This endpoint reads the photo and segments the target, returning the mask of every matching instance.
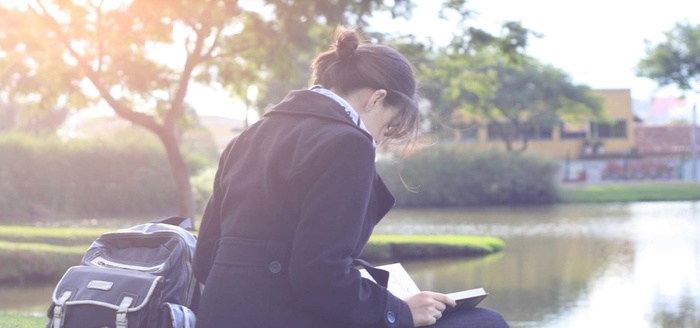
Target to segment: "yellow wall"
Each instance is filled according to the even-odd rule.
[[[606,89],[604,90],[593,90],[594,93],[600,96],[603,100],[603,109],[609,119],[613,121],[622,119],[626,120],[627,133],[627,137],[623,139],[619,138],[612,139],[602,138],[604,149],[604,154],[611,155],[628,153],[634,144],[634,116],[632,110],[632,103],[630,89]],[[570,139],[560,140],[560,133],[558,126],[554,128],[552,140],[528,140],[527,152],[532,153],[538,153],[560,159],[564,159],[568,157],[571,159],[578,159],[584,156],[584,147],[585,139]],[[505,149],[505,145],[503,141],[499,140],[488,140],[486,128],[483,127],[479,129],[478,141],[474,142],[473,146],[483,149],[495,148],[500,149]],[[519,149],[521,145],[521,141],[517,140],[513,145],[513,149]]]

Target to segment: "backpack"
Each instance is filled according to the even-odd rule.
[[[192,262],[197,238],[188,231],[192,227],[190,218],[171,217],[166,219],[143,224],[103,234],[96,239],[84,254],[80,264],[69,268],[58,283],[52,295],[52,302],[47,313],[49,320],[46,328],[96,327],[123,328],[145,327],[150,328],[194,328],[196,320],[194,313],[198,302],[201,288],[192,273]]]

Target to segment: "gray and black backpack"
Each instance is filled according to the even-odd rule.
[[[197,238],[190,232],[191,222],[189,218],[172,217],[166,219],[119,230],[101,235],[92,244],[84,255],[80,265],[69,268],[58,283],[52,295],[52,303],[48,311],[48,328],[96,327],[123,328],[145,327],[152,328],[194,328],[196,320],[194,313],[199,299],[200,287],[192,273],[192,260]]]

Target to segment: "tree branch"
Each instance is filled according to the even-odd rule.
[[[184,109],[184,100],[194,68],[202,61],[202,54],[201,56],[204,40],[204,38],[202,30],[193,28],[196,34],[195,47],[191,51],[187,50],[187,56],[185,64],[178,83],[177,89],[172,101],[170,110],[165,114],[164,126],[168,128],[174,127],[177,120],[183,115]]]
[[[101,0],[96,7],[93,3],[93,7],[97,14],[96,28],[97,32],[98,51],[97,60],[97,66],[96,71],[102,73],[102,68],[104,52],[103,26],[103,20],[102,22],[103,14],[102,9],[103,1]]]
[[[201,61],[199,62],[202,62],[214,59],[213,53],[215,49],[217,49],[219,45],[219,39],[222,33],[223,29],[224,28],[219,28],[216,32],[213,43],[212,44],[203,56],[201,56]]]
[[[115,112],[118,115],[136,124],[144,127],[152,131],[157,134],[160,134],[162,129],[153,117],[142,113],[136,112],[132,110],[114,98],[110,93],[107,87],[101,81],[99,74],[89,64],[86,59],[75,50],[72,46],[69,39],[63,31],[60,24],[46,9],[44,5],[39,0],[34,3],[36,3],[44,14],[43,15],[35,9],[34,12],[41,18],[47,18],[42,20],[50,25],[48,28],[55,31],[60,39],[77,62],[79,67],[95,87],[108,104]]]

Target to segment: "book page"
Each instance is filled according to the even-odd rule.
[[[405,299],[420,292],[419,288],[402,265],[399,262],[375,267],[389,272],[389,277],[387,289],[393,294],[401,299]],[[457,302],[457,306],[453,308],[448,307],[448,311],[457,308],[471,308],[476,306],[488,295],[483,288],[477,288],[446,294]],[[360,269],[361,276],[372,281],[375,281],[365,269]]]
[[[420,292],[420,290],[403,266],[399,263],[388,264],[388,265],[379,266],[375,267],[389,272],[389,277],[387,289],[398,298],[405,299]],[[360,270],[362,277],[375,281],[365,269]]]
[[[450,297],[455,300],[459,300],[467,298],[470,298],[487,294],[483,288],[477,288],[475,289],[465,290],[463,291],[446,294]]]

